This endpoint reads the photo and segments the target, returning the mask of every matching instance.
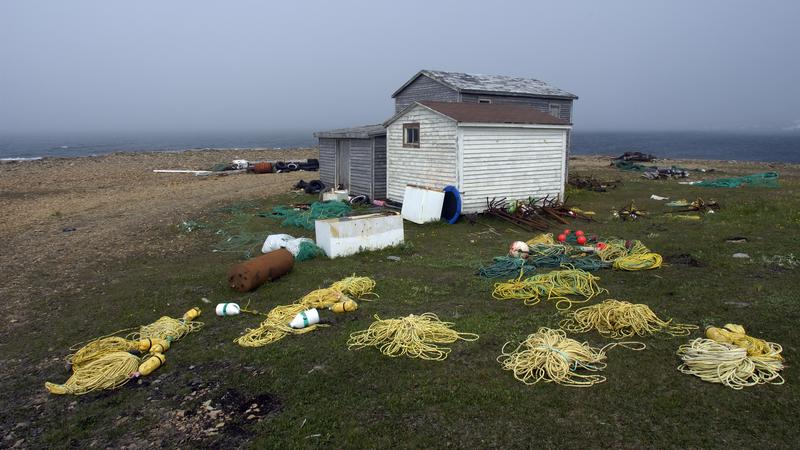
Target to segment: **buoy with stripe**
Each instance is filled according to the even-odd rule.
[[[289,326],[292,328],[299,329],[307,327],[311,325],[319,323],[320,318],[318,310],[314,308],[302,312],[296,315],[294,319],[290,322]]]
[[[241,310],[238,304],[234,303],[221,303],[216,306],[215,312],[219,316],[227,316],[238,315]]]

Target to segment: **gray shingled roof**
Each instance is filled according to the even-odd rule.
[[[420,75],[425,75],[461,92],[502,94],[528,96],[538,96],[557,97],[577,99],[576,95],[537,79],[496,75],[472,74],[429,70],[422,70],[392,95],[394,97]]]
[[[355,127],[338,129],[326,131],[315,132],[313,137],[320,138],[343,138],[366,139],[375,136],[386,134],[385,128],[379,124],[367,125]]]

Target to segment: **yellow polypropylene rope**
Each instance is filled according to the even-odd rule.
[[[782,350],[780,345],[769,342],[773,356],[768,357],[760,356],[748,356],[746,349],[733,344],[718,342],[711,339],[698,338],[685,345],[680,346],[677,352],[683,362],[677,369],[683,373],[694,375],[705,381],[722,384],[736,390],[759,384],[783,384],[784,380],[779,372],[783,369],[782,359],[776,359],[774,355],[779,355]]]
[[[376,321],[371,324],[368,329],[352,333],[347,344],[350,350],[371,346],[377,347],[383,354],[391,357],[406,356],[428,360],[440,361],[446,359],[452,349],[437,344],[451,344],[458,340],[473,341],[479,338],[478,334],[458,332],[451,328],[454,324],[450,322],[442,322],[434,313],[426,313],[419,315],[410,315],[402,318],[381,320],[376,314]]]
[[[556,243],[551,232],[546,234],[540,234],[531,239],[526,242],[529,246],[533,245],[542,244],[546,244],[551,245]]]
[[[533,385],[540,381],[551,382],[570,387],[589,387],[607,380],[604,376],[595,374],[582,374],[575,372],[581,368],[591,372],[597,372],[605,368],[606,350],[619,345],[634,350],[644,350],[644,344],[636,342],[614,343],[601,348],[595,348],[567,337],[564,331],[542,327],[535,333],[530,335],[510,351],[505,350],[512,342],[505,343],[497,360],[504,370],[512,371],[516,379],[528,385]]]
[[[241,336],[233,341],[244,347],[258,347],[273,343],[290,334],[303,334],[313,331],[322,325],[316,324],[300,329],[290,328],[289,323],[298,313],[314,308],[327,308],[338,302],[348,300],[347,296],[359,298],[369,294],[375,294],[371,291],[375,286],[375,282],[370,278],[352,276],[336,282],[329,288],[319,289],[311,292],[293,304],[277,306],[268,313],[266,318],[257,328],[249,329]]]
[[[128,339],[135,340],[151,338],[156,338],[171,341],[176,341],[190,333],[197,331],[203,326],[202,322],[191,320],[187,320],[187,318],[177,319],[166,316],[163,316],[151,324],[140,327],[139,331],[128,335]]]
[[[611,262],[615,269],[631,271],[653,269],[661,267],[663,260],[661,255],[652,252],[640,241],[636,240],[628,243],[624,240],[618,239],[610,239],[605,242],[605,247],[596,253],[599,258],[605,262]]]
[[[673,336],[682,336],[689,335],[691,331],[699,328],[694,325],[672,323],[671,319],[667,321],[661,319],[645,304],[633,304],[629,302],[610,299],[599,304],[580,308],[574,311],[566,312],[567,318],[560,323],[560,328],[573,333],[585,332],[594,329],[604,336],[616,339],[627,338],[635,335],[644,336],[659,332],[664,332]]]
[[[722,328],[712,327],[706,328],[706,337],[721,343],[729,343],[745,349],[747,352],[748,356],[757,356],[774,359],[782,360],[780,354],[774,350],[776,344],[772,344],[764,340],[746,335],[746,332],[743,326],[734,324],[727,324]]]
[[[82,395],[96,390],[117,388],[125,384],[131,379],[131,375],[137,371],[140,362],[140,358],[130,353],[123,351],[112,351],[101,356],[76,369],[67,381],[62,384],[46,382],[45,386],[50,393],[57,394],[67,394]]]
[[[557,310],[568,310],[573,304],[586,302],[595,296],[608,291],[598,286],[597,282],[600,278],[580,269],[567,268],[522,279],[522,271],[517,279],[504,282],[496,283],[492,294],[493,298],[501,300],[514,299],[522,299],[527,306],[537,305],[543,296],[548,300],[555,300]],[[585,300],[571,300],[564,295],[578,295],[583,296]]]

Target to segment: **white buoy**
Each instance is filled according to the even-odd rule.
[[[299,329],[307,327],[311,325],[319,323],[320,318],[319,313],[317,309],[310,309],[300,313],[296,315],[294,319],[290,322],[289,326],[296,329]]]
[[[218,316],[227,316],[238,315],[240,312],[240,308],[238,304],[234,303],[219,303],[216,307],[215,311]]]

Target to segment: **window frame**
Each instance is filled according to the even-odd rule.
[[[403,148],[419,148],[421,139],[420,126],[420,122],[412,122],[408,123],[403,123]],[[408,129],[416,129],[416,142],[408,142]]]
[[[492,104],[492,99],[490,98],[483,97],[479,97],[477,102],[480,104]]]
[[[561,104],[555,103],[549,103],[548,113],[552,116],[557,118],[561,118],[560,112],[561,114]],[[557,112],[557,114],[553,114],[554,110],[554,107]]]

